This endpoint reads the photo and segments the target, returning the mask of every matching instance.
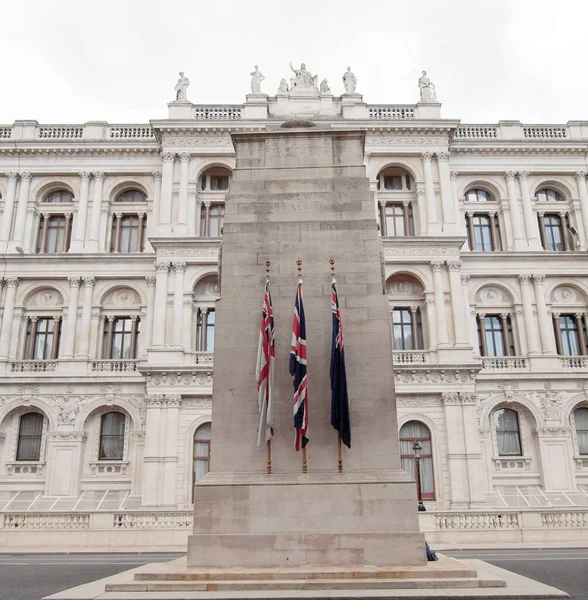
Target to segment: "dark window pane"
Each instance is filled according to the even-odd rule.
[[[101,418],[100,448],[99,455],[100,460],[123,460],[125,425],[125,415],[118,412],[105,413]]]
[[[20,421],[17,452],[16,457],[16,461],[39,461],[40,459],[42,437],[43,425],[43,415],[36,413],[28,413],[21,416]]]
[[[494,412],[494,416],[496,427],[498,450],[498,455],[522,455],[521,447],[518,416],[517,412],[509,409],[500,409]]]

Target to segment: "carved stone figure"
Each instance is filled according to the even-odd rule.
[[[422,75],[419,79],[418,82],[420,93],[420,102],[436,102],[436,95],[435,86],[427,76],[426,71],[422,71]]]
[[[296,77],[290,79],[290,84],[291,90],[298,89],[308,89],[317,88],[318,75],[313,76],[310,72],[306,70],[306,65],[302,62],[300,70],[293,69],[292,63],[290,63],[290,67]]]
[[[180,101],[185,102],[187,101],[187,89],[190,84],[190,82],[188,78],[184,76],[184,72],[179,72],[180,77],[177,82],[174,90],[176,93],[176,101]]]
[[[354,94],[356,89],[357,79],[355,75],[351,71],[351,67],[348,67],[342,78],[345,88],[345,94]]]
[[[283,78],[280,83],[278,90],[278,93],[285,93],[289,92],[288,84],[287,83],[286,79]]]
[[[331,91],[328,85],[326,78],[321,82],[320,87],[320,92],[325,94],[329,94],[332,92]]]
[[[258,65],[255,65],[255,70],[250,73],[251,77],[251,89],[252,93],[257,94],[262,93],[260,87],[261,83],[265,78],[258,68]]]

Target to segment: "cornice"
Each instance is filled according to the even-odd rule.
[[[432,236],[428,237],[383,238],[384,254],[385,258],[390,258],[401,255],[401,256],[413,257],[421,259],[428,256],[459,256],[462,248],[467,238],[464,236]]]
[[[536,141],[523,142],[517,141],[509,141],[499,145],[484,145],[480,142],[451,142],[449,148],[453,154],[511,155],[528,155],[536,154],[547,155],[558,154],[567,155],[572,154],[583,155],[588,152],[588,144],[583,141],[567,141],[564,146],[560,141],[548,142],[550,141],[541,141],[539,146]]]
[[[59,146],[46,147],[36,142],[13,143],[5,146],[0,142],[0,154],[25,156],[48,155],[68,156],[72,155],[93,156],[116,155],[143,154],[146,155],[158,155],[162,151],[158,142],[141,142],[146,145],[130,147],[121,147],[113,146],[105,147],[85,145],[75,145],[75,142],[65,141]]]
[[[156,257],[153,253],[139,255],[98,253],[88,254],[41,254],[32,253],[28,254],[0,254],[0,258],[4,259],[7,264],[25,264],[29,263],[51,265],[55,264],[61,266],[67,265],[68,268],[73,265],[80,264],[102,263],[115,264],[147,264],[152,265]]]

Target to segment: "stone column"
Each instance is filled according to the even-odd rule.
[[[468,346],[469,340],[467,322],[462,322],[465,312],[463,305],[463,294],[460,276],[462,265],[462,261],[448,261],[449,279],[453,311],[454,333],[455,344],[458,345]]]
[[[158,223],[160,217],[162,177],[162,171],[155,171],[152,173],[153,177],[153,198],[152,215],[147,222],[147,237],[149,238],[155,234]]]
[[[162,424],[162,420],[161,416],[164,399],[164,395],[152,395],[150,394],[146,396],[146,424],[144,458],[143,483],[142,501],[144,506],[154,507],[159,505],[158,493],[161,488],[161,479],[160,475],[161,459],[160,441],[159,437]]]
[[[588,245],[588,191],[586,179],[586,171],[580,170],[582,171],[576,171],[574,175],[577,184],[582,216],[582,220],[586,242]]]
[[[456,232],[461,235],[467,235],[465,220],[462,216],[460,209],[458,192],[457,177],[459,173],[457,170],[451,170],[449,174],[450,174],[451,187],[452,191],[452,197],[455,209],[456,219]],[[467,249],[467,242],[462,249]]]
[[[449,343],[444,298],[442,269],[443,265],[443,261],[431,261],[431,267],[433,274],[433,288],[435,303],[437,325],[438,341],[439,346],[447,346]]]
[[[192,236],[196,235],[197,218],[196,216],[197,194],[195,190],[193,190],[188,193],[188,235]]]
[[[527,248],[527,244],[522,232],[520,215],[515,182],[515,171],[508,171],[505,173],[505,177],[507,184],[507,190],[513,236],[514,240],[512,245],[515,250],[523,250]]]
[[[435,195],[431,163],[433,154],[430,152],[423,152],[421,155],[423,166],[425,190],[425,196],[427,216],[427,232],[430,236],[441,232],[441,228],[439,223],[435,201]],[[424,235],[425,231],[420,234]]]
[[[165,234],[171,233],[172,206],[173,190],[174,158],[174,154],[170,153],[165,153],[162,157],[163,164],[162,173],[161,191],[160,208],[158,226],[158,233]]]
[[[9,356],[9,348],[12,329],[12,324],[14,312],[16,293],[19,283],[18,278],[12,277],[8,277],[6,281],[7,290],[5,295],[3,316],[2,321],[2,329],[0,335],[0,359],[7,360]]]
[[[26,216],[30,190],[30,185],[32,180],[32,176],[30,172],[24,172],[20,174],[21,181],[14,229],[12,249],[16,247],[22,247],[24,242]]]
[[[544,354],[556,354],[555,341],[552,324],[551,320],[549,316],[545,300],[544,279],[545,275],[533,274],[533,280],[535,291],[535,295],[539,328],[542,350]]]
[[[419,226],[415,234],[423,236],[426,235],[427,227],[427,215],[425,197],[425,190],[422,188],[417,188],[416,192],[417,198],[417,204]],[[385,226],[382,222],[381,228],[384,232]]]
[[[180,176],[179,203],[177,217],[177,225],[174,229],[174,234],[180,236],[184,236],[188,234],[188,195],[189,173],[190,155],[186,153],[182,153],[180,156],[181,169]]]
[[[156,276],[150,275],[145,277],[148,287],[148,292],[145,322],[141,328],[142,330],[140,340],[140,355],[144,356],[147,348],[151,347],[153,336],[153,327],[155,304]]]
[[[87,215],[89,192],[89,188],[91,173],[83,171],[79,173],[81,182],[80,191],[80,197],[78,205],[78,210],[75,228],[74,241],[71,246],[71,252],[80,252],[84,246],[86,229]]]
[[[519,308],[515,310],[514,316],[518,333],[519,345],[519,349],[520,355],[524,356],[528,354],[528,350],[526,332],[524,320],[524,315],[523,310]],[[513,327],[514,329],[514,322]]]
[[[99,252],[104,241],[100,239],[100,227],[102,200],[105,174],[99,171],[94,173],[94,194],[92,204],[90,223],[90,230],[89,239],[86,246],[90,252]]]
[[[479,356],[479,345],[477,335],[477,330],[475,326],[475,316],[472,323],[472,316],[470,308],[468,285],[470,278],[469,274],[462,273],[460,279],[461,279],[463,303],[464,313],[462,318],[464,319],[464,325],[469,342],[472,346],[474,356]]]
[[[79,290],[81,282],[81,277],[77,276],[72,277],[67,277],[70,285],[70,294],[68,308],[68,314],[65,329],[65,333],[62,356],[65,358],[73,358],[74,354],[75,336],[76,331]]]
[[[461,404],[461,400],[457,392],[443,392],[441,396],[446,423],[450,424],[451,433],[447,438],[447,462],[450,487],[451,509],[468,508],[470,497],[469,491],[470,487],[467,464],[467,457],[465,449],[465,439],[463,414]]]
[[[518,176],[521,190],[521,194],[525,228],[528,245],[530,250],[541,250],[541,245],[537,219],[533,211],[533,207],[528,184],[528,177],[529,171],[519,171]]]
[[[464,431],[465,451],[467,466],[469,486],[469,509],[478,506],[482,508],[486,506],[484,479],[485,471],[478,429],[477,416],[477,394],[473,392],[459,392],[462,405],[462,415],[464,426]]]
[[[0,242],[8,242],[10,238],[14,209],[16,186],[19,175],[15,172],[8,172],[6,175],[8,179],[8,184],[7,189],[6,200],[0,232]]]
[[[172,343],[176,346],[181,346],[183,339],[183,313],[184,275],[186,268],[186,262],[174,262],[173,267],[175,271],[175,287],[173,307],[173,328]]]
[[[194,345],[192,342],[192,336],[194,328],[192,317],[193,311],[192,313],[193,301],[191,297],[189,298],[184,298],[183,305],[183,330],[182,345],[187,350],[194,350]]]
[[[168,285],[168,275],[170,264],[169,262],[155,263],[156,275],[155,295],[154,310],[154,314],[157,314],[158,318],[153,320],[153,336],[152,338],[154,346],[165,346],[166,334],[167,295]]]
[[[83,277],[84,289],[83,305],[82,312],[78,350],[77,357],[89,359],[89,344],[92,319],[92,314],[93,292],[96,281],[94,277]]]
[[[533,314],[532,298],[531,294],[530,281],[531,276],[527,274],[522,274],[518,276],[519,283],[520,283],[523,308],[523,315],[526,333],[527,345],[529,355],[539,353],[538,341],[537,341],[535,321]]]
[[[456,227],[456,204],[454,200],[449,168],[449,152],[436,152],[439,171],[439,176],[443,214],[443,230],[451,233],[455,233]]]
[[[181,394],[166,394],[166,425],[163,468],[163,476],[160,485],[162,490],[161,505],[166,506],[176,506],[177,502],[176,498],[177,476],[178,456],[177,447],[179,418]]]
[[[437,321],[435,307],[435,300],[431,296],[433,295],[429,292],[430,293],[425,293],[425,302],[427,318],[428,329],[429,339],[429,346],[430,350],[436,350],[438,345],[437,334]]]

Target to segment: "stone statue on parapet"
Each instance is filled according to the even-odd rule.
[[[289,92],[288,84],[287,83],[286,79],[283,78],[280,83],[278,90],[278,93],[285,93]]]
[[[302,62],[300,70],[294,69],[290,61],[290,67],[296,77],[290,79],[290,86],[292,91],[296,89],[316,89],[317,87],[318,75],[313,76],[310,72],[306,70],[306,65]]]
[[[265,78],[258,68],[258,65],[255,65],[255,70],[250,73],[251,77],[251,90],[253,94],[262,94],[260,87],[262,82]]]
[[[176,101],[181,102],[187,102],[187,89],[190,84],[190,82],[188,78],[184,76],[184,72],[179,72],[180,77],[177,82],[174,90],[176,93]]]
[[[342,78],[343,83],[345,88],[345,94],[355,94],[357,79],[355,75],[351,71],[351,67],[348,67]]]
[[[321,82],[320,87],[320,92],[323,94],[329,94],[332,92],[331,91],[328,85],[326,78]]]
[[[420,93],[420,102],[437,102],[435,86],[427,76],[427,72],[423,70],[422,75],[419,79],[418,82]]]

